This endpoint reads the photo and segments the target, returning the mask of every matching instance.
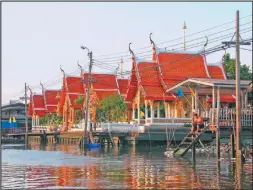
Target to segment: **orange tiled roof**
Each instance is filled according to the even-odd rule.
[[[32,97],[32,104],[31,104],[33,108],[32,107],[32,111],[35,112],[33,113],[41,117],[45,116],[46,112],[45,106],[44,97],[43,95],[38,95],[34,94]]]
[[[130,79],[128,82],[128,88],[126,92],[126,96],[125,101],[131,101],[134,97],[134,96],[136,93],[138,87],[138,83],[136,75],[134,61],[132,64],[132,67]]]
[[[59,100],[56,98],[57,94],[61,91],[57,90],[46,90],[45,93],[46,104],[53,105],[57,105]]]
[[[103,101],[105,99],[103,98],[109,97],[114,95],[118,95],[118,91],[96,91],[96,95],[99,101]]]
[[[33,95],[33,102],[34,108],[45,108],[44,96],[42,95]]]
[[[128,81],[127,79],[118,79],[118,83],[119,89],[121,95],[125,95],[127,91]]]
[[[158,62],[161,73],[164,79],[177,78],[185,79],[188,78],[206,78],[208,77],[208,73],[206,64],[204,59],[202,55],[196,54],[193,55],[188,53],[161,52],[157,55],[158,59]]]
[[[212,79],[225,79],[223,73],[222,69],[218,66],[209,66],[208,64],[208,71]]]
[[[35,110],[35,114],[40,117],[42,117],[46,115],[46,110]]]
[[[47,109],[45,110],[49,113],[56,113],[57,109],[57,105],[52,106],[51,104],[50,106],[46,106]]]
[[[83,94],[84,92],[84,86],[82,80],[82,78],[80,77],[72,77],[68,76],[66,77],[67,91],[69,93],[78,93]]]
[[[223,103],[228,102],[236,102],[236,97],[232,95],[221,95],[220,98],[220,102],[225,102]],[[211,101],[212,103],[212,98],[210,98],[206,101],[210,103]]]
[[[154,62],[140,61],[137,62],[134,60],[132,71],[132,75],[130,81],[129,87],[126,100],[128,101],[132,100],[132,99],[136,92],[137,88],[136,82],[138,81],[138,85],[142,85],[141,86],[144,91],[144,95],[146,100],[172,100],[176,99],[172,96],[168,95],[166,95],[160,81],[156,67],[156,63]],[[137,72],[134,72],[135,68],[135,65],[137,65]]]
[[[91,74],[92,85],[93,85],[94,90],[97,89],[118,89],[116,76],[112,74]],[[88,73],[85,73],[84,76],[85,85],[88,86],[88,82],[87,84],[88,78]]]

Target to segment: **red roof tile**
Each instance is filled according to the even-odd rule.
[[[46,110],[35,110],[35,114],[40,117],[42,117],[46,115]]]
[[[119,90],[121,95],[125,95],[127,93],[128,81],[127,79],[118,79]]]
[[[175,77],[188,78],[206,78],[208,77],[206,69],[206,64],[202,55],[195,54],[179,53],[172,53],[162,52],[158,54],[159,66],[161,70],[161,75],[162,73],[163,77],[168,79],[171,78]]]
[[[56,97],[60,91],[54,90],[46,90],[45,92],[46,104],[53,105],[57,105],[59,100],[56,98]]]
[[[99,101],[103,101],[106,97],[109,97],[114,95],[118,95],[118,91],[96,91],[96,95]]]
[[[93,87],[95,89],[118,89],[116,76],[112,74],[91,74],[91,78]],[[87,84],[88,78],[88,73],[85,73],[84,76],[85,85],[88,86],[88,82]]]
[[[33,95],[33,102],[34,108],[45,108],[44,96],[42,95]]]
[[[220,98],[220,102],[225,102],[223,103],[227,102],[231,102],[232,104],[232,102],[236,102],[236,98],[232,95],[221,95]],[[212,103],[212,98],[210,98],[206,101],[210,103],[211,101]]]
[[[46,111],[49,113],[56,113],[57,109],[57,108],[56,104],[55,106],[46,106]]]
[[[82,78],[80,77],[72,77],[68,76],[67,78],[66,76],[67,88],[67,92],[70,93],[78,93],[83,94],[84,92],[84,84],[83,86]]]
[[[208,71],[212,79],[225,79],[221,68],[218,66],[208,66]]]

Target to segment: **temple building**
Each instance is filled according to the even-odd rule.
[[[39,120],[40,118],[45,116],[46,115],[46,111],[44,97],[42,94],[37,94],[33,93],[30,89],[30,100],[28,108],[28,116],[32,117],[32,126],[38,126],[39,124]]]
[[[85,115],[86,99],[86,95],[88,84],[88,73],[83,73],[79,76],[74,76],[66,75],[63,71],[63,80],[61,93],[59,93],[57,97],[58,99],[57,114],[63,116],[63,131],[71,130],[76,122],[75,119],[77,116],[77,111],[81,111],[83,119]],[[88,118],[92,123],[96,123],[96,110],[100,105],[104,98],[109,97],[115,95],[120,95],[124,98],[126,96],[126,92],[128,83],[128,79],[117,79],[116,74],[100,74],[92,73],[91,76],[90,99],[89,104],[89,114]],[[76,104],[76,100],[81,97],[83,99],[82,104]],[[130,114],[126,113],[126,117]]]
[[[125,100],[131,102],[133,113],[132,117],[138,124],[142,123],[146,124],[164,122],[170,122],[175,119],[180,119],[180,121],[173,121],[174,122],[189,122],[191,119],[193,110],[198,113],[201,114],[208,109],[212,99],[204,93],[203,94],[199,93],[199,89],[190,87],[184,88],[183,93],[179,88],[179,92],[170,92],[168,90],[177,84],[189,78],[219,79],[226,80],[225,70],[222,62],[212,64],[208,64],[206,60],[205,50],[195,52],[185,51],[178,51],[161,49],[156,46],[152,40],[153,48],[153,53],[152,60],[142,60],[135,56],[134,52],[131,50],[129,44],[129,49],[132,55],[132,67],[131,74],[126,97]],[[224,106],[231,102],[235,101],[234,95],[229,94],[220,96],[221,102],[225,102]]]
[[[128,84],[128,80],[126,79],[118,79],[116,75],[114,74],[98,74],[92,73],[91,76],[90,100],[89,105],[89,112],[90,116],[89,117],[91,121],[91,122],[96,123],[96,110],[100,105],[100,104],[105,98],[116,95],[121,95],[123,99],[126,95],[127,86]],[[83,79],[85,82],[85,86],[88,86],[88,73],[84,73],[83,75]],[[126,119],[127,121],[127,116],[130,115],[126,113]],[[86,105],[84,103],[84,109]]]
[[[62,131],[66,131],[71,129],[73,126],[75,122],[75,118],[78,110],[82,110],[82,104],[75,104],[79,97],[80,97],[84,99],[85,97],[85,85],[83,82],[82,77],[75,76],[71,76],[64,73],[63,74],[63,78],[61,94],[60,92],[57,97],[58,99],[57,113],[58,115],[63,117],[63,126]]]
[[[41,83],[42,89],[42,94],[34,94],[30,88],[30,100],[28,108],[28,116],[31,116],[32,118],[32,126],[39,126],[40,123],[39,122],[40,118],[42,118],[49,114],[49,116],[55,113],[56,113],[56,109],[57,107],[58,101],[56,98],[57,94],[61,91],[57,90],[46,90],[42,84]]]

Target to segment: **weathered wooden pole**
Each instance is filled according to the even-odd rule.
[[[89,106],[90,90],[91,82],[91,73],[93,60],[92,59],[92,50],[90,53],[90,51],[87,47],[81,46],[81,49],[85,50],[86,48],[88,51],[88,55],[90,59],[89,68],[88,83],[88,85],[86,97],[86,104],[85,119],[85,125],[84,144],[87,144],[87,139],[88,141],[87,134],[88,119],[90,118],[88,118]]]
[[[218,86],[217,88],[217,108],[216,123],[216,127],[217,125],[216,132],[216,151],[217,159],[220,159],[220,132],[219,119],[220,103],[220,91]]]
[[[25,82],[25,125],[26,129],[25,138],[25,146],[27,149],[28,143],[28,126],[27,111],[27,86]]]
[[[196,162],[196,148],[195,143],[193,143],[192,148],[192,158],[194,165]]]
[[[239,30],[239,12],[237,9],[236,16],[236,153],[237,159],[241,159],[242,155],[241,154],[241,141],[240,137],[241,133],[241,114],[240,95],[240,57],[240,48],[239,37],[240,39]]]
[[[233,132],[230,136],[230,140],[231,150],[230,148],[231,152],[230,150],[231,153],[231,157],[234,158],[235,158],[235,145],[234,147],[235,143],[234,140],[234,136]]]

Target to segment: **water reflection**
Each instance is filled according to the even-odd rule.
[[[85,150],[81,149],[77,146],[59,145],[54,145],[42,146],[38,144],[31,144],[28,150],[19,150],[14,147],[10,150],[9,149],[3,150],[2,181],[2,187],[11,189],[24,188],[78,188],[99,189],[103,188],[108,189],[160,189],[218,189],[222,188],[233,189],[237,188],[251,189],[252,183],[252,163],[246,163],[240,168],[235,169],[235,163],[225,159],[220,162],[216,162],[215,157],[200,156],[196,158],[197,162],[194,165],[189,158],[183,159],[170,158],[164,157],[162,148],[152,149],[151,153],[148,148],[118,147],[89,150]],[[21,162],[14,162],[12,157],[14,153],[9,151],[15,151],[16,156],[23,159]],[[37,162],[30,162],[30,158],[34,159],[34,151],[36,155]],[[56,166],[55,162],[59,162],[61,160]]]

